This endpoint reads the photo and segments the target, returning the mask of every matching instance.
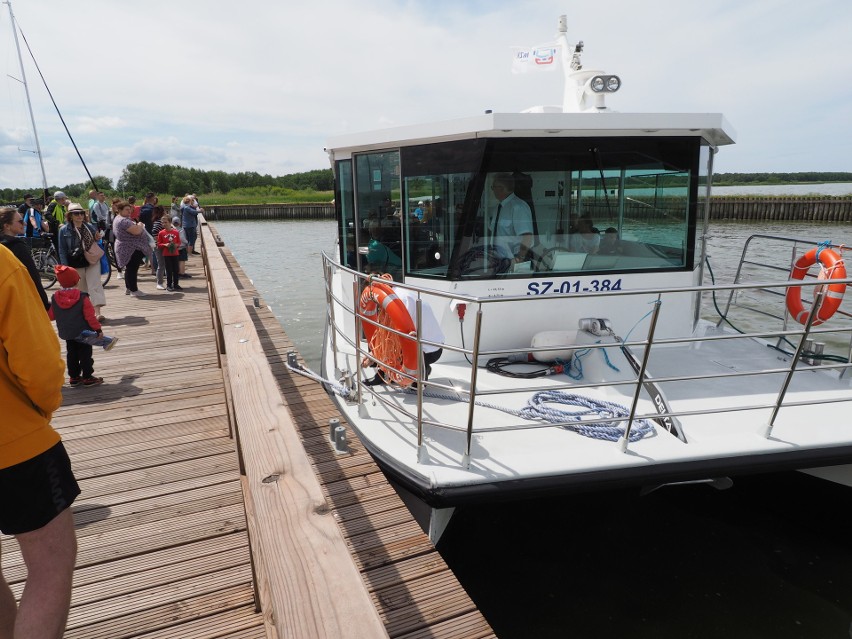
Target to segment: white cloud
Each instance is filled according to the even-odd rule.
[[[96,118],[85,116],[77,116],[76,121],[75,132],[83,134],[95,134],[107,130],[127,127],[127,122],[122,118],[114,116],[104,116]]]
[[[846,34],[852,13],[849,0],[814,0],[805,11],[790,0],[720,1],[711,5],[670,0],[609,0],[565,7],[563,0],[451,2],[447,0],[329,0],[319,3],[269,3],[264,0],[243,0],[238,8],[223,0],[150,0],[144,4],[98,0],[69,3],[59,0],[15,0],[15,13],[90,170],[117,178],[125,164],[142,160],[229,171],[251,170],[276,175],[328,166],[322,149],[328,137],[344,132],[476,114],[488,109],[507,111],[562,101],[558,75],[511,76],[508,47],[544,43],[555,35],[557,16],[568,8],[569,41],[585,41],[584,63],[619,74],[625,84],[609,105],[620,111],[722,111],[739,132],[739,145],[721,152],[716,168],[727,171],[852,170],[847,148],[852,138],[848,78],[852,73],[852,46]],[[63,184],[86,180],[82,167],[62,150],[71,147],[35,71],[27,71],[49,182]],[[40,183],[34,159],[18,152],[9,138],[29,122],[13,86],[7,99],[0,90],[0,186]],[[0,46],[7,72],[19,76],[5,8],[0,13]],[[90,33],[86,46],[61,46],[68,29]]]

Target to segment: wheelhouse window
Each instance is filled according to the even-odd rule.
[[[397,279],[401,279],[402,267],[402,236],[401,213],[398,207],[400,196],[400,152],[394,150],[355,156],[355,197],[357,215],[354,225],[355,233],[346,239],[350,242],[349,253],[358,269],[365,272],[389,272]]]
[[[452,280],[531,277],[546,273],[593,273],[692,270],[695,259],[698,184],[707,179],[702,157],[708,154],[698,138],[642,138],[509,138],[454,141],[360,154],[336,164],[342,263],[365,272],[390,272],[397,280],[404,275]]]
[[[396,205],[405,243],[400,259],[407,275],[455,280],[497,277],[523,277],[542,272],[613,272],[692,269],[695,208],[700,142],[693,138],[519,139],[461,141],[401,148],[397,159],[401,174],[401,197]],[[357,164],[360,209],[361,169]]]

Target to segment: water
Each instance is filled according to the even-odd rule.
[[[217,221],[214,225],[248,276],[281,323],[307,363],[313,369],[319,372],[325,316],[325,303],[321,256],[322,251],[333,253],[336,239],[335,222],[325,220],[280,221],[266,220],[262,221]]]
[[[852,525],[847,517],[852,491],[797,473],[787,473],[736,479],[734,490],[718,491],[706,485],[666,487],[641,498],[635,490],[611,491],[537,501],[459,508],[438,548],[501,639],[608,639],[614,637],[661,639],[769,639],[849,638],[852,615]],[[218,231],[290,335],[311,368],[319,370],[325,308],[319,252],[334,249],[335,224],[330,221],[265,221],[261,222],[216,222]],[[852,244],[852,225],[723,222],[713,223],[707,249],[718,281],[731,281],[745,239],[755,232]]]

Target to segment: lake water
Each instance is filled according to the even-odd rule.
[[[814,639],[849,638],[852,615],[852,526],[848,515],[852,491],[797,473],[738,478],[734,489],[720,492],[706,485],[667,487],[640,498],[636,491],[611,491],[535,501],[458,509],[438,548],[501,639],[605,639],[627,637],[634,639]],[[325,314],[320,252],[334,249],[335,224],[329,221],[216,222],[215,227],[279,319],[311,368],[318,371]],[[717,279],[730,281],[744,240],[753,233],[800,237],[852,245],[852,225],[723,222],[712,224],[708,247]]]

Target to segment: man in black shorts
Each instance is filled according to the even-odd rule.
[[[0,245],[0,405],[3,415],[0,425],[0,532],[16,536],[27,571],[26,585],[18,605],[0,569],[0,638],[62,639],[67,619],[77,545],[70,506],[80,491],[71,469],[70,462],[57,432],[50,425],[51,415],[61,405],[64,368],[58,341],[27,271],[9,250]]]

